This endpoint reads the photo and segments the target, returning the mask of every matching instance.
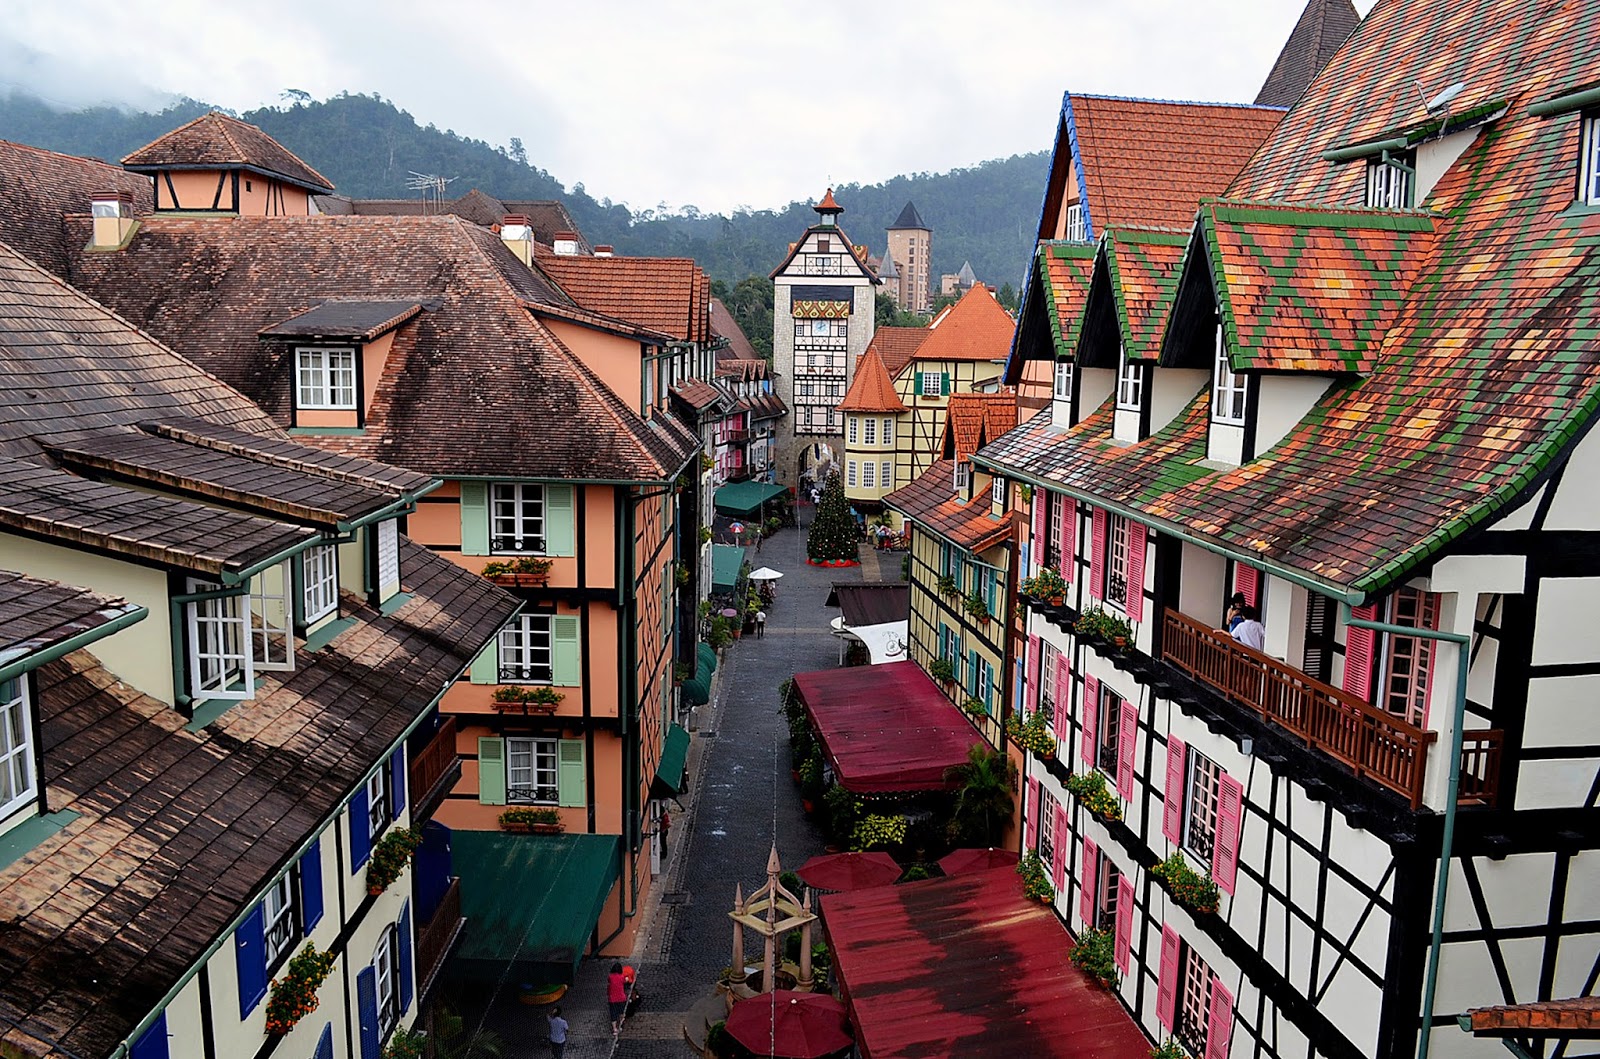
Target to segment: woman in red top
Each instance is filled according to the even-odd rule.
[[[614,1035],[619,1034],[627,1000],[627,986],[621,962],[614,962],[608,976],[608,1004]]]

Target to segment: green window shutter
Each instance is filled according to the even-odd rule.
[[[558,742],[558,800],[561,807],[585,807],[587,803],[585,784],[585,753],[584,742],[580,739],[563,739]]]
[[[951,382],[949,372],[943,372],[941,379],[941,395],[949,395],[951,392]]]
[[[575,616],[556,616],[551,619],[552,653],[552,683],[561,686],[577,686],[580,682],[579,619]]]
[[[463,555],[489,555],[489,515],[486,483],[479,481],[461,481],[460,486],[461,495],[460,504],[461,532],[462,545],[461,550]]]
[[[914,384],[914,395],[919,396],[923,394],[923,386],[922,375],[920,371],[916,371],[913,376]]]
[[[503,738],[480,737],[478,741],[479,775],[479,804],[492,805],[506,805],[506,769]]]
[[[550,485],[545,487],[545,554],[549,556],[575,556],[575,529],[573,488],[569,485]]]
[[[469,672],[469,681],[474,684],[498,684],[498,644],[499,638],[497,634],[476,658],[471,665]]]

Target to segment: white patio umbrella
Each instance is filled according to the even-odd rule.
[[[783,573],[769,567],[763,567],[754,571],[749,575],[749,579],[753,581],[763,581],[774,580],[784,577]]]

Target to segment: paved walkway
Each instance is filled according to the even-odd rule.
[[[571,1026],[566,1059],[686,1059],[696,1054],[682,1039],[683,1018],[693,1004],[705,997],[730,959],[731,928],[727,916],[736,882],[748,893],[764,883],[767,854],[775,839],[784,868],[791,871],[824,849],[821,833],[803,814],[797,789],[789,775],[787,729],[777,707],[777,685],[794,672],[835,667],[839,662],[839,643],[827,627],[836,612],[822,606],[833,582],[862,580],[861,568],[818,569],[805,564],[805,536],[813,508],[802,508],[800,529],[787,529],[764,544],[759,562],[784,572],[763,639],[745,637],[728,649],[718,671],[713,703],[699,711],[689,759],[690,791],[683,799],[687,812],[674,814],[666,870],[641,914],[646,919],[633,956],[644,1001],[614,1040],[605,1011],[605,979],[610,959],[586,959],[562,1006]],[[506,1059],[547,1055],[545,1008],[521,1008],[502,997],[486,1023],[504,1039]],[[864,548],[869,568],[878,556]],[[892,580],[899,572],[895,568],[882,571]]]

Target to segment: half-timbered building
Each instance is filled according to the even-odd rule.
[[[1600,320],[1600,125],[1594,83],[1600,48],[1587,8],[1381,0],[1219,200],[1205,201],[1180,238],[1102,223],[1092,258],[1070,258],[1092,277],[1051,405],[975,457],[976,465],[1032,489],[1026,571],[1052,566],[1069,585],[1062,605],[1031,603],[1017,679],[1026,711],[1044,711],[1059,742],[1056,754],[1028,759],[1024,842],[1052,864],[1059,912],[1074,929],[1108,931],[1120,976],[1117,993],[1148,1035],[1206,1057],[1491,1056],[1501,1047],[1457,1027],[1464,1012],[1592,995],[1599,970],[1600,733],[1585,700],[1600,654],[1583,614],[1596,585],[1593,420],[1600,393],[1593,329]],[[1023,315],[1040,350],[1062,341],[1057,318]],[[1227,609],[1237,593],[1252,615],[1235,627]]]

